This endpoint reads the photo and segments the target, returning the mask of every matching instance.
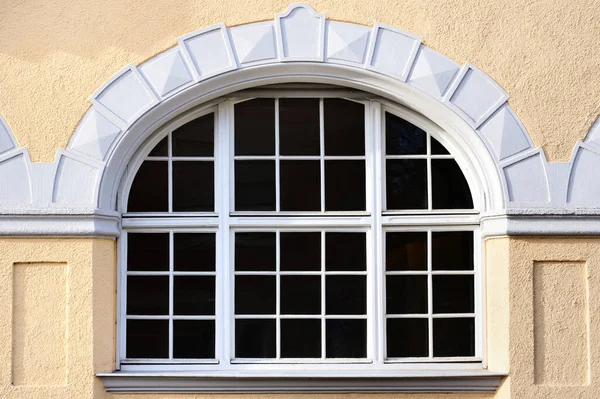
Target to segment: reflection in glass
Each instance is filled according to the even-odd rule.
[[[320,135],[319,98],[283,98],[279,100],[279,142],[281,155],[320,155]]]
[[[235,161],[235,211],[274,211],[276,198],[275,189],[275,161]]]
[[[411,155],[426,154],[427,150],[426,142],[427,134],[421,129],[405,120],[386,112],[385,115],[386,142],[386,155]]]
[[[235,131],[234,135],[235,151],[235,155],[275,155],[275,99],[259,98],[238,103],[234,105],[234,115]]]
[[[427,209],[427,161],[423,159],[388,159],[386,162],[386,198],[387,210],[414,209]]]

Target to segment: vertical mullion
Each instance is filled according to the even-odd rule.
[[[431,137],[429,132],[427,132],[426,137],[427,160],[427,192],[428,210],[433,210],[432,203],[432,183],[431,162],[431,144],[430,146],[431,141],[430,137]]]
[[[320,97],[319,102],[319,119],[320,141],[320,190],[321,208],[321,212],[325,212],[325,163],[324,159],[325,153],[324,134],[324,99]]]
[[[169,132],[168,135],[168,211],[169,213],[173,212],[173,176],[172,153],[172,132]]]
[[[433,358],[433,316],[432,318],[433,310],[433,303],[432,280],[432,231],[428,229],[427,234],[427,278],[428,306],[428,334],[429,354],[429,358]]]
[[[280,230],[277,230],[276,233],[276,358],[279,359],[281,358],[281,320],[280,316],[281,312],[280,305],[280,266]]]
[[[230,212],[233,207],[233,202],[229,198],[234,179],[227,179],[230,174],[229,170],[233,163],[233,140],[229,140],[233,133],[233,104],[230,100],[218,105],[218,134],[215,141],[217,145],[216,152],[216,160],[221,178],[218,179],[220,186],[218,186],[222,200],[219,206],[219,230],[216,237],[217,255],[215,268],[216,278],[215,341],[215,356],[222,367],[226,367],[230,364],[232,343],[231,338],[231,331],[234,325],[232,302],[229,295],[234,295],[230,276],[232,275],[230,261],[234,258],[229,256],[231,249],[229,223]]]
[[[382,152],[383,147],[382,140],[382,111],[380,103],[372,101],[368,104],[369,112],[366,119],[371,135],[368,130],[366,136],[373,138],[369,142],[367,157],[371,170],[370,176],[372,180],[371,189],[371,208],[372,216],[371,225],[373,249],[368,259],[371,263],[371,268],[368,274],[370,279],[369,287],[371,291],[372,305],[370,309],[372,313],[370,320],[372,320],[371,332],[373,336],[372,343],[373,359],[374,363],[383,363],[386,355],[385,348],[386,338],[385,296],[384,282],[385,278],[384,255],[383,248],[385,244],[385,238],[381,220],[383,205],[383,198],[382,173],[381,166],[384,162]]]
[[[325,253],[326,249],[325,240],[326,233],[323,229],[321,232],[321,358],[324,359],[326,358],[326,317],[325,319],[326,311],[326,299],[325,297],[326,293],[325,289],[326,285],[325,264]]]
[[[172,230],[169,233],[169,359],[173,361],[173,341],[174,337],[173,332],[173,327],[174,289],[174,277],[173,273],[174,269],[174,234]]]
[[[279,98],[276,98],[275,101],[275,173],[276,195],[276,212],[280,212],[280,165],[279,152],[280,154],[279,145]]]

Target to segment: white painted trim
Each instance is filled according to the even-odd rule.
[[[197,392],[234,393],[252,392],[287,393],[299,392],[314,393],[341,392],[345,393],[360,392],[495,392],[506,375],[485,370],[444,372],[440,373],[431,372],[423,373],[413,372],[400,375],[380,375],[374,376],[367,370],[352,374],[324,376],[322,374],[281,378],[267,377],[258,378],[244,373],[238,373],[234,376],[222,376],[208,377],[196,374],[180,373],[133,373],[121,372],[96,374],[101,378],[107,391],[113,393],[193,393]]]
[[[73,237],[77,236],[94,237],[106,237],[115,238],[119,237],[121,230],[119,213],[113,212],[104,212],[96,210],[84,210],[80,213],[74,209],[64,210],[51,209],[54,213],[38,213],[34,210],[28,210],[26,214],[23,210],[18,210],[22,213],[0,213],[0,236],[48,236]],[[56,213],[64,211],[66,213]]]

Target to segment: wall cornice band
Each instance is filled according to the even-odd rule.
[[[160,118],[150,119],[162,109],[179,109],[192,103],[191,93],[201,93],[206,98],[217,96],[218,90],[213,86],[220,78],[237,82],[248,76],[243,83],[251,87],[252,76],[259,76],[260,71],[277,66],[281,75],[277,82],[285,81],[286,71],[298,81],[298,69],[308,77],[317,69],[325,71],[320,78],[341,81],[349,74],[373,81],[392,82],[391,97],[401,91],[431,104],[432,109],[442,107],[461,119],[464,126],[474,131],[486,153],[480,156],[491,160],[487,173],[498,181],[500,195],[485,212],[507,214],[512,209],[538,210],[554,216],[561,209],[582,212],[600,207],[600,181],[594,172],[600,169],[600,122],[596,122],[584,142],[577,142],[569,163],[549,163],[541,148],[535,148],[525,128],[508,103],[508,95],[493,79],[471,64],[460,65],[422,44],[418,36],[381,24],[371,27],[329,20],[305,4],[295,4],[273,20],[228,28],[223,24],[218,24],[181,37],[177,45],[138,66],[128,65],[89,97],[92,105],[80,122],[66,150],[59,150],[54,163],[32,163],[25,148],[19,148],[5,121],[0,116],[0,213],[35,216],[31,210],[54,209],[54,218],[60,218],[61,209],[102,209],[108,211],[116,209],[116,188],[123,172],[124,155],[130,156],[146,136],[143,131],[155,129]],[[254,85],[271,83],[266,78],[255,78]],[[0,234],[12,234],[18,230],[0,229]],[[562,214],[559,220],[570,218]]]

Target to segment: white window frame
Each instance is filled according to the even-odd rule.
[[[485,274],[481,256],[483,243],[480,232],[480,213],[485,199],[475,171],[457,138],[448,134],[431,121],[405,107],[365,93],[346,90],[295,90],[267,89],[263,90],[249,90],[190,111],[164,125],[142,146],[130,164],[121,185],[118,202],[119,208],[123,213],[123,233],[119,243],[118,271],[117,340],[117,369],[125,372],[192,371],[208,377],[215,376],[311,377],[316,376],[349,377],[399,375],[409,375],[414,372],[429,373],[485,369]],[[231,241],[232,230],[285,229],[276,214],[267,211],[263,216],[250,217],[248,212],[228,212],[234,200],[233,189],[233,103],[256,97],[276,97],[345,98],[365,104],[366,140],[365,150],[366,164],[366,212],[344,212],[345,216],[333,216],[337,212],[327,212],[294,218],[294,213],[281,213],[293,219],[297,229],[364,229],[367,233],[368,262],[367,285],[367,353],[369,360],[361,363],[330,361],[302,363],[263,361],[239,364],[232,362],[233,282],[230,263],[232,246]],[[208,361],[201,364],[188,364],[184,361],[142,361],[128,362],[125,356],[126,268],[127,232],[162,232],[186,232],[217,231],[216,300],[216,355],[221,361]],[[383,233],[392,230],[415,231],[474,230],[475,356],[467,358],[420,358],[385,361],[385,288]],[[129,192],[135,173],[147,155],[162,138],[181,125],[211,112],[215,113],[215,212],[166,214],[132,213],[125,212]],[[438,211],[426,210],[394,212],[383,212],[385,197],[385,159],[383,155],[385,112],[390,112],[421,128],[445,146],[460,166],[471,189],[474,208],[473,212]],[[169,204],[172,203],[172,182],[169,176]],[[431,209],[431,179],[428,179],[429,205]],[[431,241],[428,239],[428,259],[431,264]],[[223,288],[228,287],[230,295]]]

